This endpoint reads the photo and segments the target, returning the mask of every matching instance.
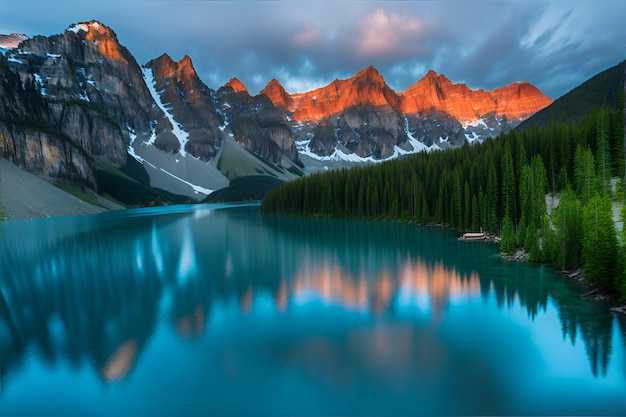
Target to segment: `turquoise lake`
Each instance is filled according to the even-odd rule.
[[[86,216],[0,223],[0,367],[1,375],[0,414],[4,416],[168,416],[577,415],[626,415],[626,318],[610,312],[608,305],[582,299],[580,285],[547,267],[501,260],[494,244],[458,242],[456,231],[388,222],[262,217],[257,206],[203,205],[131,210]]]

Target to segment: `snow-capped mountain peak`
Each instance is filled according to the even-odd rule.
[[[83,22],[71,25],[67,30],[68,31],[72,32],[77,33],[81,31],[88,32],[92,29],[99,31],[102,27],[106,27],[104,25],[98,21],[94,20],[93,20],[89,22]]]

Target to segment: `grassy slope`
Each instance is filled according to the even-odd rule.
[[[282,168],[259,157],[253,154],[238,144],[231,138],[226,138],[224,142],[222,152],[216,167],[230,180],[240,177],[264,175],[284,181],[296,178],[302,174],[301,170],[298,170],[294,163],[289,169]]]
[[[149,178],[142,165],[133,158],[129,157],[126,165],[119,169],[112,165],[101,160],[97,160],[97,181],[100,193],[103,195],[108,196],[129,206],[138,206],[166,203],[176,204],[188,202],[188,198],[149,186]]]
[[[296,165],[290,162],[291,166],[287,168],[280,167],[268,161],[253,154],[237,143],[231,138],[226,138],[216,167],[227,177],[231,180],[229,187],[214,192],[206,198],[203,202],[221,202],[254,201],[261,200],[267,191],[286,181],[302,176],[304,172]]]

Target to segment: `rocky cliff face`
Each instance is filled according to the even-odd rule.
[[[496,104],[496,114],[501,115],[509,121],[520,122],[526,119],[535,113],[551,104],[554,101],[542,94],[535,86],[527,82],[517,83],[491,91],[490,94]]]
[[[209,161],[215,156],[223,141],[221,127],[223,122],[215,107],[213,96],[214,92],[205,85],[199,78],[189,57],[185,56],[180,62],[174,62],[166,53],[160,57],[149,62],[145,66],[147,70],[151,72],[151,79],[146,81],[153,87],[156,94],[155,100],[159,101],[166,111],[172,115],[173,122],[168,119],[162,121],[168,127],[155,139],[155,146],[167,152],[175,153],[186,152],[205,161]],[[186,133],[184,140],[180,141],[171,132],[176,131],[172,123],[178,124],[180,130]]]
[[[17,74],[9,69],[8,60],[0,54],[0,154],[10,159],[13,163],[50,181],[63,178],[95,188],[96,181],[93,163],[90,157],[74,142],[60,131],[57,126],[51,123],[52,114],[47,102],[41,96],[34,82],[23,83]]]
[[[46,114],[39,115],[47,126],[46,130],[55,132],[87,157],[96,157],[118,166],[125,164],[131,132],[147,134],[151,131],[151,121],[159,117],[144,82],[140,67],[127,49],[120,45],[115,34],[108,27],[93,21],[72,26],[62,34],[47,38],[39,36],[22,41],[17,48],[7,52],[8,70],[17,75],[25,85],[32,85],[37,90],[39,99],[45,101]],[[25,136],[23,144],[2,149],[9,159],[15,161],[37,142],[43,131],[31,141]],[[44,166],[59,166],[58,152],[40,152]],[[42,172],[41,168],[31,167],[32,171],[44,176],[52,175],[67,176],[63,169],[57,169],[55,174]],[[84,177],[90,182],[94,175],[92,171]],[[26,102],[36,102],[33,96],[24,98]]]
[[[219,104],[219,110],[223,115],[227,126],[226,131],[231,135],[244,147],[259,156],[281,166],[289,166],[288,160],[300,164],[292,130],[287,124],[286,113],[284,105],[273,103],[264,93],[253,97],[249,93],[246,87],[238,79],[234,78],[216,92],[216,100]]]
[[[472,90],[463,84],[454,84],[444,76],[429,71],[424,78],[403,92],[398,94],[388,87],[383,78],[374,67],[368,67],[348,80],[336,80],[327,86],[307,93],[289,95],[276,80],[272,80],[259,94],[268,98],[275,106],[284,110],[301,152],[323,159],[330,157],[345,158],[346,153],[362,159],[385,159],[404,153],[424,149],[415,140],[426,146],[460,146],[467,140],[483,139],[509,129],[535,112],[553,102],[529,83],[518,83],[489,92],[482,90]]]
[[[398,96],[386,84],[383,78],[374,67],[369,66],[348,80],[336,80],[327,86],[307,93],[294,95],[292,104],[288,110],[293,113],[293,122],[312,122],[326,119],[331,116],[343,113],[349,109],[361,106],[377,109],[382,112],[391,112],[398,104]]]
[[[375,68],[368,67],[348,79],[335,81],[324,87],[301,94],[289,94],[275,78],[256,96],[251,95],[241,81],[235,78],[215,92],[200,80],[188,55],[177,63],[165,54],[140,67],[110,28],[96,21],[75,24],[61,34],[49,37],[37,36],[31,39],[18,35],[0,36],[0,152],[17,164],[48,179],[62,178],[96,187],[95,161],[102,160],[120,168],[131,154],[147,170],[151,183],[175,193],[183,186],[192,197],[223,186],[226,180],[217,170],[224,142],[230,137],[257,156],[284,167],[302,166],[301,154],[319,160],[376,161],[430,148],[439,149],[499,134],[552,102],[529,83],[518,83],[489,92],[469,89],[431,71],[414,85],[401,93],[394,92]]]
[[[219,94],[207,87],[199,78],[188,55],[177,63],[165,54],[140,67],[127,49],[119,43],[116,34],[108,27],[96,21],[75,24],[61,34],[49,37],[37,36],[31,39],[13,35],[2,38],[2,72],[7,74],[0,95],[3,111],[0,117],[0,152],[13,162],[51,181],[62,178],[96,188],[96,160],[100,159],[119,167],[126,165],[129,154],[142,164],[149,174],[151,183],[175,193],[200,196],[224,185],[225,178],[213,166],[198,164],[195,160],[210,162],[218,155],[226,134],[230,133],[241,144],[258,155],[280,164],[289,160],[299,162],[292,132],[285,123],[285,111],[276,109],[266,97],[250,97],[243,84],[233,81],[231,89]],[[220,97],[233,100],[233,108]]]
[[[385,159],[393,155],[396,146],[405,143],[408,139],[405,132],[403,119],[396,109],[399,103],[399,98],[386,84],[383,78],[374,67],[368,67],[348,80],[336,80],[327,86],[307,93],[288,96],[277,82],[271,83],[260,93],[267,95],[272,101],[278,99],[274,104],[285,108],[290,115],[290,124],[303,151],[321,157],[328,157],[334,154],[337,147],[345,154],[353,154],[361,158]],[[335,146],[331,145],[331,137],[334,137]]]
[[[20,44],[18,59],[27,61],[25,67],[15,66],[22,79],[33,77],[40,87],[42,95],[48,100],[56,123],[63,132],[82,146],[89,154],[119,166],[125,162],[131,132],[148,134],[151,130],[151,121],[159,118],[159,112],[154,107],[150,94],[143,81],[141,69],[129,51],[119,43],[114,31],[98,22],[93,21],[72,26],[62,34],[48,38],[36,37]]]
[[[493,114],[498,119],[505,119],[510,122],[518,122],[528,117],[540,109],[550,104],[552,100],[541,93],[537,88],[526,82],[522,83],[517,83],[488,92],[481,90],[471,90],[464,84],[455,84],[442,75],[437,75],[434,71],[429,71],[426,76],[401,94],[402,100],[401,110],[405,113],[417,113],[427,111],[443,111],[464,124],[472,123],[484,116]]]

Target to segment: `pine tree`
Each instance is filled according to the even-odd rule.
[[[621,220],[623,225],[622,230],[622,237],[621,257],[622,264],[621,273],[621,284],[619,285],[622,301],[626,301],[626,204],[624,204],[621,211]],[[624,202],[626,203],[626,196]]]
[[[514,253],[517,245],[517,235],[516,231],[517,225],[516,190],[515,174],[513,160],[509,143],[505,142],[502,168],[502,188],[503,218],[509,221],[506,228],[503,220],[502,242],[505,242],[505,233],[507,234],[505,244],[501,243],[501,252],[508,254]],[[509,225],[512,231],[513,243],[509,242],[510,237],[508,229]]]
[[[486,207],[487,205],[485,196],[482,185],[479,187],[478,202],[478,207],[479,215],[478,226],[483,230],[487,230],[487,219],[486,212],[487,214]]]
[[[572,149],[569,130],[565,125],[561,125],[559,131],[559,142],[558,146],[559,152],[559,160],[561,164],[561,167],[558,173],[557,180],[557,187],[552,189],[553,192],[559,191],[565,189],[567,183],[571,180],[573,160],[572,157]]]
[[[460,179],[458,170],[455,170],[453,176],[453,192],[452,196],[453,200],[453,210],[452,214],[453,224],[459,228],[463,228],[463,215],[462,192]]]
[[[349,170],[346,174],[346,179],[343,196],[344,198],[343,211],[344,215],[353,216],[356,211],[355,206],[357,202],[357,196],[354,183],[351,172]]]
[[[304,201],[303,200],[304,211],[305,215],[310,215],[313,213],[312,200],[313,196],[311,192],[311,186],[309,181],[304,182],[304,197],[303,195]]]
[[[470,187],[467,179],[464,184],[464,190],[463,195],[464,203],[463,212],[464,210],[463,217],[464,221],[462,225],[463,229],[467,229],[471,227],[473,218],[472,213],[472,204]],[[474,230],[476,229],[471,229]]]
[[[428,203],[427,198],[426,200],[425,196],[421,199],[422,203],[421,214],[420,219],[421,219],[420,223],[423,224],[427,224],[430,220],[430,215]]]
[[[571,188],[568,187],[561,192],[559,204],[553,213],[553,222],[555,227],[554,254],[555,256],[553,262],[563,270],[572,270],[578,268],[580,265],[582,232],[582,208],[580,202]]]
[[[443,183],[443,178],[439,182],[439,184],[436,205],[434,211],[435,217],[435,221],[439,223],[445,222],[445,195]]]
[[[365,213],[366,189],[366,180],[364,175],[360,175],[361,179],[359,182],[357,201],[357,209],[356,213],[358,217],[363,217]],[[359,174],[363,174],[360,171]]]
[[[600,181],[602,193],[610,193],[610,182],[612,167],[608,129],[608,123],[606,120],[606,115],[604,111],[600,116],[600,120],[597,129],[597,151],[596,155],[597,171]]]
[[[500,253],[507,255],[511,255],[515,253],[517,246],[515,232],[512,222],[509,216],[505,216],[503,222],[501,238],[500,245]]]
[[[471,222],[470,224],[471,230],[476,231],[479,229],[480,219],[478,200],[476,194],[472,194],[471,201]]]
[[[513,227],[516,228],[516,184],[513,160],[509,143],[507,142],[504,147],[504,151],[502,167],[502,197],[503,217],[509,217],[510,220],[514,222]]]
[[[543,257],[542,253],[540,249],[538,232],[538,227],[534,218],[528,225],[525,232],[524,239],[524,248],[529,254],[529,260],[535,262],[539,262],[543,261]]]
[[[596,178],[594,157],[590,149],[583,150],[582,146],[578,145],[576,149],[574,161],[574,177],[577,193],[581,198],[585,202],[589,201],[596,190]]]
[[[602,196],[596,194],[583,209],[582,261],[586,279],[591,282],[598,282],[610,289],[619,289],[617,280],[621,273],[617,261],[619,254],[615,227],[612,217],[612,207],[610,198],[606,195]]]
[[[520,218],[518,229],[522,242],[525,242],[526,230],[528,223],[532,221],[532,214],[533,194],[534,180],[531,167],[527,163],[521,167],[519,179]]]
[[[485,206],[487,223],[486,224],[486,230],[490,233],[494,234],[498,232],[498,218],[497,214],[498,200],[498,181],[495,166],[492,159],[489,167],[488,180],[486,194],[485,196],[486,202]]]

